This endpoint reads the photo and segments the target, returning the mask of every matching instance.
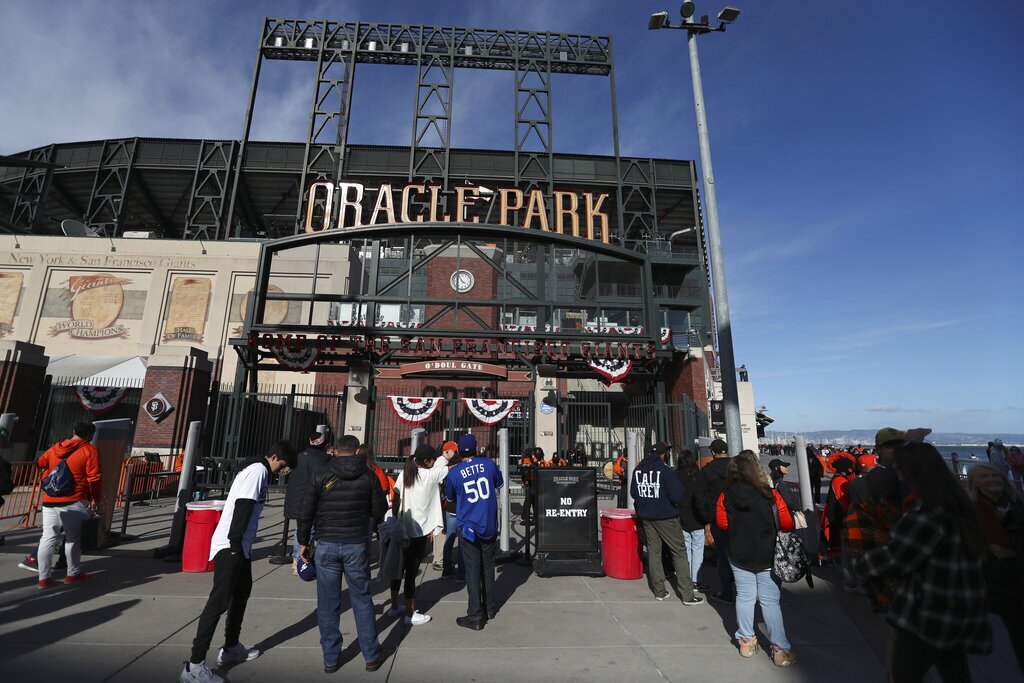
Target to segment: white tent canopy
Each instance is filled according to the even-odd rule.
[[[64,378],[66,384],[80,386],[125,387],[142,387],[147,369],[147,359],[140,356],[125,357],[121,356],[96,356],[68,355],[51,360],[46,372],[58,380]]]

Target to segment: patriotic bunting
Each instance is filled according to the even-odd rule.
[[[76,393],[77,399],[86,410],[96,414],[104,413],[114,408],[125,396],[127,389],[114,387],[82,386],[76,386]]]
[[[297,346],[293,348],[287,345],[282,346],[273,346],[270,350],[280,365],[289,370],[294,371],[306,372],[316,364],[319,354],[318,348],[314,346]]]
[[[441,403],[442,399],[438,397],[421,397],[389,396],[391,403],[397,415],[402,421],[410,425],[416,425],[429,419]]]
[[[496,424],[508,416],[517,406],[519,400],[513,399],[506,399],[492,400],[472,398],[463,398],[468,410],[479,420],[483,423],[489,425]]]
[[[632,360],[624,359],[592,359],[588,360],[588,365],[604,378],[607,383],[621,382],[630,372],[632,368]]]
[[[671,341],[672,335],[671,328],[665,327],[661,327],[661,341],[663,345],[669,345]]]

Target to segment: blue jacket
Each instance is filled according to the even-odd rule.
[[[637,517],[642,519],[657,520],[675,518],[679,513],[678,507],[684,496],[684,489],[675,472],[656,455],[649,455],[636,466],[630,482],[630,493],[634,500]]]

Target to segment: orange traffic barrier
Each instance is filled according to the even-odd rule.
[[[36,466],[34,462],[24,462],[12,463],[12,477],[15,487],[11,494],[4,496],[4,504],[0,508],[0,525],[9,528],[30,528],[35,526],[38,506],[41,501],[41,490],[39,485],[41,472]]]

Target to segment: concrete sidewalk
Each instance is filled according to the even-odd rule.
[[[823,580],[810,590],[805,583],[784,586],[783,608],[787,632],[799,661],[788,669],[777,669],[763,652],[748,660],[740,657],[732,640],[736,620],[732,606],[709,604],[685,608],[678,599],[656,602],[646,580],[628,581],[574,577],[540,578],[516,564],[498,565],[499,614],[481,633],[456,627],[455,618],[466,613],[465,587],[444,579],[425,563],[416,607],[434,618],[429,624],[410,629],[378,612],[379,637],[390,658],[377,673],[365,673],[349,610],[342,614],[344,649],[338,680],[351,677],[395,681],[451,680],[532,681],[823,681],[834,683],[885,680],[885,673],[876,653],[845,613]],[[210,589],[212,574],[184,574],[177,565],[151,558],[152,549],[165,543],[170,524],[170,507],[132,509],[129,530],[135,540],[84,558],[84,569],[95,574],[94,581],[38,591],[34,577],[15,565],[38,539],[38,530],[10,533],[0,555],[0,681],[174,681],[189,653],[199,613]],[[242,642],[266,649],[260,659],[219,672],[231,681],[330,680],[323,672],[316,618],[315,587],[292,577],[290,566],[271,565],[266,558],[281,533],[281,496],[276,496],[266,508],[254,557],[254,586],[242,632]],[[387,602],[387,589],[375,581],[376,605]],[[209,659],[214,660],[220,643],[216,637]]]

